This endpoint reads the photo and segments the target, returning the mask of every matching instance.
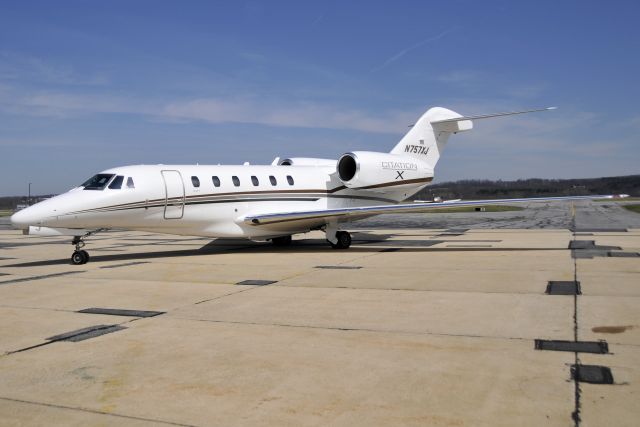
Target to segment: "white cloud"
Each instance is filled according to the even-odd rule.
[[[417,118],[414,113],[392,111],[377,115],[365,111],[312,102],[284,102],[252,97],[237,97],[232,99],[214,98],[205,98],[165,102],[129,97],[95,94],[76,94],[60,92],[44,92],[20,96],[16,91],[8,90],[0,93],[0,110],[14,114],[67,118],[89,114],[112,113],[139,114],[156,120],[179,121],[203,121],[211,123],[248,123],[284,127],[342,129],[378,133],[394,133],[401,132]]]
[[[73,67],[67,64],[61,65],[38,57],[21,54],[9,51],[0,51],[0,80],[29,80],[41,83],[53,84],[76,85],[103,85],[109,82],[105,73],[92,73],[80,72]]]

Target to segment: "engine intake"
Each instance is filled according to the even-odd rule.
[[[388,191],[388,187],[397,186],[408,186],[421,187],[430,182],[434,171],[423,161],[407,156],[396,154],[363,151],[346,153],[340,157],[336,165],[336,171],[339,178],[346,187],[356,189],[365,189],[373,191]]]
[[[358,165],[354,155],[351,153],[347,153],[342,156],[339,160],[337,166],[337,171],[340,178],[343,182],[350,181],[356,174],[358,169]]]

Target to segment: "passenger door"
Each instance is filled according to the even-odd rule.
[[[176,170],[162,170],[161,173],[164,181],[165,189],[165,200],[164,219],[178,219],[182,218],[184,213],[185,193],[185,189],[181,174]]]

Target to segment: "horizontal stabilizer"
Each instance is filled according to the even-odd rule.
[[[536,112],[554,110],[558,107],[545,107],[547,108],[525,110],[521,111],[505,112],[490,114],[470,116],[466,116],[446,119],[440,120],[431,121],[431,125],[437,125],[447,123],[454,123],[459,122],[476,120],[497,117],[515,115]]]

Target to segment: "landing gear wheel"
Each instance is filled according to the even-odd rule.
[[[335,244],[331,243],[332,248],[335,249],[347,249],[350,247],[351,243],[351,237],[349,232],[343,231],[337,231],[336,234],[337,243]]]
[[[71,260],[72,264],[77,265],[85,264],[88,260],[89,256],[87,252],[83,250],[79,250],[81,251],[74,251],[71,257]]]
[[[287,246],[291,244],[292,240],[292,236],[288,235],[290,236],[284,236],[278,237],[271,239],[273,245],[278,246]]]

